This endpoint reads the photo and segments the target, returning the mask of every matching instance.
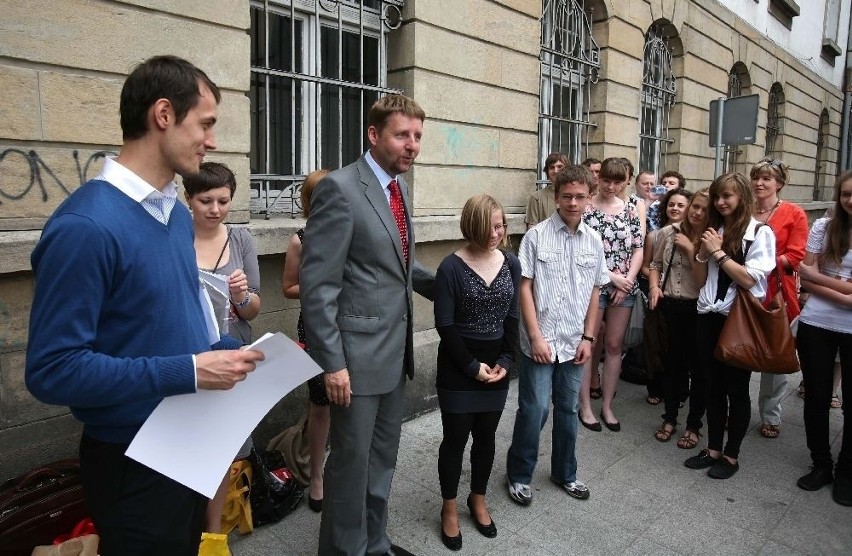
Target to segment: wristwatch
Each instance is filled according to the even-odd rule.
[[[581,336],[581,340],[586,340],[590,342],[590,343],[594,343],[596,339],[595,337],[582,334]]]

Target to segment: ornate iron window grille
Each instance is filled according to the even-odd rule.
[[[724,151],[724,157],[723,164],[724,172],[734,172],[742,151],[739,145],[726,145]],[[738,97],[742,95],[742,81],[735,66],[729,73],[727,97],[729,99]]]
[[[782,106],[784,102],[784,96],[782,87],[778,82],[772,85],[769,93],[767,115],[766,136],[765,155],[775,154],[778,149],[777,141],[783,130],[783,119]]]
[[[251,57],[250,76],[251,132],[250,171],[251,188],[250,211],[256,214],[288,214],[293,217],[300,212],[300,189],[306,175],[317,168],[336,169],[354,161],[366,148],[366,113],[378,96],[400,91],[387,87],[386,35],[401,25],[403,0],[251,0]]]
[[[650,28],[646,36],[643,58],[643,78],[641,96],[640,132],[639,149],[639,169],[650,171],[658,175],[665,169],[665,162],[668,146],[675,141],[669,135],[669,126],[671,110],[675,102],[676,92],[676,82],[672,65],[672,52],[661,28],[655,25]]]
[[[597,82],[600,69],[600,49],[592,36],[591,15],[586,13],[583,0],[543,0],[543,14],[541,20],[541,44],[540,57],[541,79],[538,153],[538,177],[543,175],[542,160],[551,152],[563,152],[571,162],[578,163],[584,150],[588,149],[589,131],[596,125],[590,121],[590,107],[591,85]],[[536,186],[540,186],[546,181],[539,179]]]

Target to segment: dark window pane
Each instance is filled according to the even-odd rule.
[[[252,74],[250,94],[252,119],[251,172],[265,174],[297,174],[302,173],[300,168],[302,139],[301,135],[303,116],[301,87],[290,79],[284,78]],[[266,102],[267,87],[269,91],[269,103],[267,111]],[[267,150],[267,131],[269,136]]]
[[[302,72],[302,21],[297,19],[294,26],[295,36],[294,42],[290,18],[274,13],[268,13],[269,29],[269,55],[268,66],[265,59],[266,37],[266,28],[264,22],[263,11],[259,9],[251,9],[251,66],[286,71]],[[293,69],[293,48],[295,44],[295,69]]]

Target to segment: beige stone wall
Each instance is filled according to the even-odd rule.
[[[209,158],[227,162],[236,172],[240,185],[231,220],[239,222],[248,221],[248,154],[249,147],[248,90],[248,0],[166,0],[131,1],[67,0],[49,2],[0,1],[0,141],[0,230],[38,229],[68,193],[99,172],[103,154],[116,152],[121,143],[118,108],[120,89],[127,74],[137,64],[152,55],[168,53],[185,57],[206,71],[224,92],[217,132],[218,152]]]
[[[494,195],[512,212],[523,212],[528,195],[534,190],[537,152],[537,125],[539,82],[539,20],[542,3],[538,0],[406,0],[403,28],[391,36],[389,47],[389,83],[403,89],[422,105],[427,114],[422,150],[412,177],[415,215],[457,215],[468,197],[487,191]]]

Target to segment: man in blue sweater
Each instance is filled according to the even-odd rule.
[[[229,389],[244,378],[264,356],[258,351],[237,351],[238,343],[222,341],[212,351],[201,306],[191,218],[186,208],[176,201],[175,174],[196,174],[206,152],[215,148],[214,126],[221,93],[202,70],[177,57],[159,56],[140,64],[128,77],[121,92],[120,113],[124,144],[118,157],[106,160],[102,174],[78,188],[51,216],[31,257],[36,283],[30,322],[25,383],[34,396],[45,403],[70,406],[72,414],[84,424],[79,452],[86,503],[101,538],[100,555],[142,554],[197,555],[207,498],[123,455],[141,425],[164,397],[194,392],[198,389]]]

